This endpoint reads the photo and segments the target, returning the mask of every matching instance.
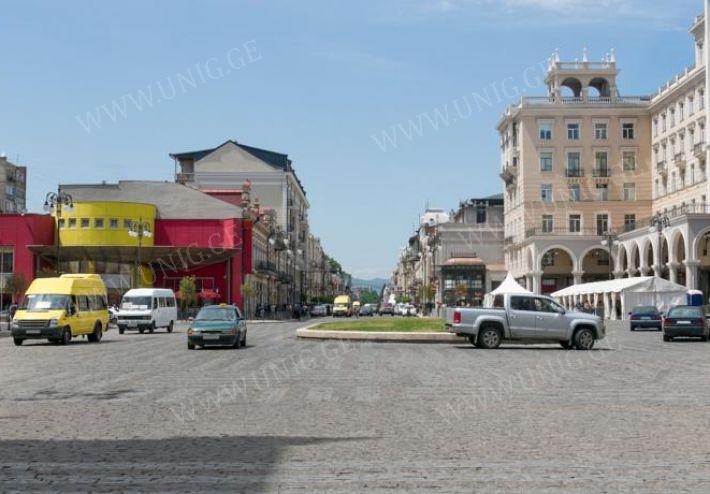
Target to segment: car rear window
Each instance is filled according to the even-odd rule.
[[[655,314],[658,312],[657,311],[656,307],[650,306],[638,306],[640,307],[635,307],[632,312],[635,314]]]
[[[703,313],[700,307],[674,307],[669,310],[668,315],[669,318],[698,318],[703,317]]]

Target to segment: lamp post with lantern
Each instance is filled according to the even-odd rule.
[[[47,193],[44,204],[44,210],[47,212],[53,212],[55,217],[55,239],[54,237],[56,263],[55,268],[56,275],[60,276],[60,241],[59,236],[60,224],[60,220],[63,210],[72,211],[74,206],[73,199],[71,195],[58,189],[57,192],[51,192]]]
[[[128,235],[137,239],[136,274],[133,288],[140,288],[142,275],[141,256],[142,238],[152,238],[150,223],[146,221],[143,221],[141,217],[140,219],[131,221],[129,227]]]

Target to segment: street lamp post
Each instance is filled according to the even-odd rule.
[[[58,189],[57,192],[51,192],[47,193],[44,204],[44,210],[48,212],[53,211],[55,216],[55,236],[54,240],[55,248],[55,272],[58,277],[60,274],[60,250],[59,227],[60,218],[63,210],[71,211],[73,208],[73,199],[71,195]]]
[[[150,230],[150,225],[147,221],[143,221],[141,217],[138,221],[131,221],[129,228],[129,236],[137,238],[137,257],[136,272],[134,288],[140,288],[142,275],[141,270],[141,256],[142,238],[149,238],[153,235]]]
[[[616,235],[613,231],[607,231],[603,233],[603,238],[601,242],[602,245],[607,247],[608,251],[608,261],[609,271],[608,276],[609,280],[613,279],[613,265],[612,248],[617,244]]]

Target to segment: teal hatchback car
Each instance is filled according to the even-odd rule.
[[[246,323],[238,307],[232,305],[223,304],[205,306],[200,310],[196,318],[192,321],[187,333],[187,347],[191,350],[197,347],[218,346],[224,347],[239,348],[246,345],[247,329]]]

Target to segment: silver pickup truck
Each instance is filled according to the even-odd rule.
[[[505,340],[526,343],[558,343],[565,349],[591,350],[596,340],[605,338],[605,328],[603,320],[599,317],[591,314],[573,311],[569,311],[549,297],[534,295],[505,294],[495,296],[492,308],[447,308],[446,313],[446,326],[448,332],[467,337],[474,346],[484,348],[496,348]]]

